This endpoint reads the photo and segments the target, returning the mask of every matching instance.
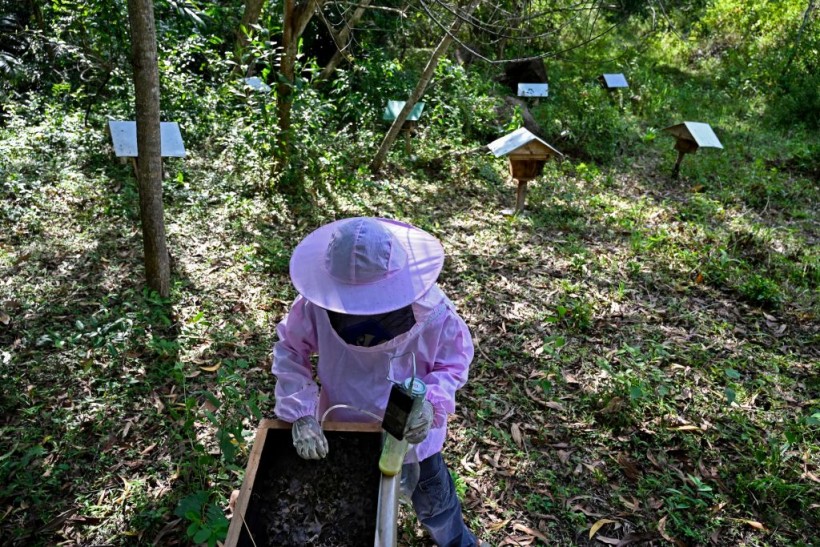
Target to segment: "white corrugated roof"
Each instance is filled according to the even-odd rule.
[[[494,141],[487,145],[491,152],[497,157],[504,156],[534,140],[539,142],[547,147],[559,156],[564,156],[559,151],[533,134],[527,129],[522,127],[509,134]]]
[[[268,92],[272,89],[270,86],[257,77],[244,78],[245,84],[258,91]]]
[[[605,81],[606,87],[611,88],[625,88],[629,87],[627,81],[623,73],[618,73],[616,74],[602,74]]]
[[[698,122],[684,122],[684,124],[696,143],[701,147],[713,147],[723,149],[723,146],[709,124]]]
[[[518,96],[531,97],[547,97],[549,87],[547,83],[518,83]]]
[[[138,157],[137,142],[137,130],[135,121],[117,121],[109,120],[108,124],[114,148],[115,156],[120,157]],[[161,157],[185,157],[186,153],[179,126],[177,122],[161,122],[160,126],[161,136]]]

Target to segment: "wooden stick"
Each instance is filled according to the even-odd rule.
[[[681,150],[678,150],[678,154],[677,159],[672,172],[672,178],[677,179],[679,175],[680,165],[684,156],[685,152]]]
[[[519,181],[518,183],[516,201],[516,213],[519,213],[523,211],[525,205],[525,201],[527,190],[527,181]]]

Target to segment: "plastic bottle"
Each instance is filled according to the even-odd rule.
[[[395,476],[401,471],[404,458],[408,448],[409,442],[405,439],[400,441],[387,432],[379,463],[379,467],[382,473],[386,476]]]
[[[385,439],[384,444],[379,462],[380,469],[385,476],[394,476],[400,473],[409,445],[407,439],[398,440],[389,433],[385,433]],[[416,378],[411,378],[402,383],[405,391],[413,396],[414,400],[413,408],[409,414],[408,423],[421,411],[423,403],[427,390],[426,384],[420,379]]]
[[[412,505],[412,496],[418,484],[420,476],[420,465],[415,450],[415,445],[411,445],[408,456],[405,458],[410,461],[403,464],[401,474],[399,497],[399,501],[407,506]]]

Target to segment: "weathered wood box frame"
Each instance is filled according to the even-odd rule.
[[[247,466],[246,472],[236,505],[225,544],[226,547],[253,547],[249,533],[255,533],[258,522],[259,508],[251,506],[254,487],[260,469],[278,456],[284,450],[294,450],[290,440],[291,424],[283,421],[266,419],[262,420],[258,428]],[[391,547],[396,545],[399,477],[381,477],[380,484],[373,494],[378,497],[378,507],[374,532],[373,547]],[[323,428],[332,446],[333,433],[339,432],[360,434],[367,437],[374,436],[374,446],[380,446],[382,431],[379,423],[359,423],[325,422]],[[257,543],[258,547],[262,547],[263,543]]]

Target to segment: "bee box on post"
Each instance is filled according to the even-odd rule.
[[[411,134],[415,134],[417,123],[424,109],[425,103],[418,101],[414,106],[404,123],[402,130],[405,136],[405,150],[409,155],[410,149],[410,143],[409,138]],[[406,101],[389,100],[383,113],[382,120],[391,122],[395,120],[406,104]]]
[[[511,178],[518,182],[515,210],[505,210],[504,214],[513,214],[523,212],[526,196],[527,182],[539,176],[542,172],[545,163],[552,158],[562,159],[564,155],[525,128],[520,128],[515,131],[490,143],[487,148],[497,157],[505,156],[509,158]]]
[[[616,74],[603,74],[598,77],[598,80],[604,89],[605,89],[609,92],[610,98],[614,100],[616,94],[619,107],[623,108],[623,96],[618,90],[630,87],[629,86],[625,77],[621,72]]]
[[[700,122],[684,122],[682,123],[668,127],[662,130],[673,135],[676,139],[675,149],[679,152],[677,158],[672,174],[673,178],[677,178],[679,173],[681,161],[686,153],[695,153],[700,147],[709,148],[716,148],[723,149],[723,146],[709,124]]]

